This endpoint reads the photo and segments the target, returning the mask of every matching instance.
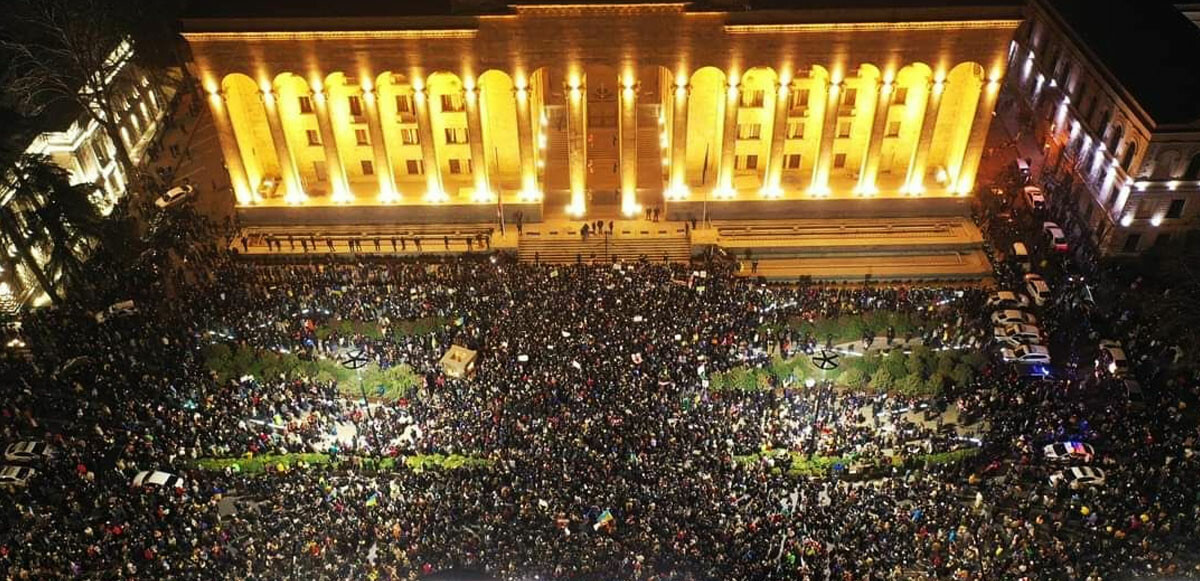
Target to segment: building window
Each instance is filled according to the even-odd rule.
[[[1137,144],[1131,141],[1128,145],[1121,164],[1127,173],[1132,173],[1132,165],[1137,149]]]
[[[762,107],[764,99],[764,91],[760,90],[747,90],[742,92],[741,105],[743,107]]]
[[[350,114],[355,117],[362,117],[363,113],[362,102],[360,97],[356,95],[351,95],[349,98],[349,106]]]
[[[846,138],[850,137],[851,129],[851,121],[839,121],[837,127],[837,131],[836,136],[839,138]]]
[[[1183,179],[1188,180],[1195,180],[1200,179],[1200,153],[1196,153],[1191,159],[1183,175]]]
[[[307,143],[311,146],[317,146],[321,145],[320,137],[316,130],[306,130]]]
[[[900,132],[901,122],[897,121],[893,121],[888,123],[885,135],[885,137],[898,137]]]
[[[455,159],[450,159],[449,162],[450,173],[456,175],[461,174],[472,173],[472,164],[470,159],[463,160]]]
[[[800,169],[802,160],[801,154],[790,154],[786,156],[786,160],[785,164],[787,169]]]
[[[788,132],[787,137],[790,139],[804,139],[805,123],[801,121],[796,122],[790,122],[788,125]]]
[[[355,129],[355,136],[357,145],[362,146],[366,146],[370,145],[367,130],[363,129]]]
[[[1138,233],[1132,233],[1127,235],[1121,252],[1130,253],[1136,252],[1142,235]]]
[[[847,88],[842,95],[841,103],[841,107],[848,109],[855,107],[857,99],[857,88]]]
[[[739,124],[737,129],[738,139],[760,139],[761,131],[761,124]]]
[[[108,165],[110,161],[107,147],[100,137],[98,136],[91,141],[91,147],[98,161],[98,165],[102,168]]]
[[[410,95],[396,95],[396,112],[401,115],[412,113],[412,99]]]
[[[424,175],[423,160],[415,160],[411,159],[406,161],[406,173],[409,175]]]
[[[311,97],[307,96],[299,96],[299,104],[300,112],[304,114],[311,114],[314,112],[313,105]]]
[[[1156,247],[1161,247],[1167,245],[1170,241],[1171,237],[1171,233],[1160,233],[1156,238],[1153,244]]]
[[[1184,199],[1175,199],[1171,201],[1165,216],[1165,218],[1172,219],[1182,218],[1185,201]]]
[[[372,161],[368,160],[361,160],[361,166],[363,175],[367,176],[374,175],[374,170]]]
[[[743,156],[735,156],[735,168],[741,170],[753,170],[757,169],[757,155],[747,155]]]
[[[844,153],[839,153],[834,156],[833,168],[837,169],[841,169],[845,167],[846,163],[847,155]]]
[[[907,105],[908,87],[900,87],[895,89],[895,94],[893,100],[893,104],[898,105]]]
[[[790,109],[795,110],[804,109],[808,107],[809,95],[809,89],[801,89],[792,92],[790,98]]]
[[[465,128],[444,128],[446,144],[464,144],[468,142],[467,129]]]
[[[441,104],[441,110],[444,112],[460,112],[464,110],[464,100],[458,95],[444,94],[440,96]]]
[[[401,130],[402,142],[405,145],[414,145],[419,144],[419,133],[417,129],[410,128]]]

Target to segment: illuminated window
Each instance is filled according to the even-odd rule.
[[[372,161],[368,160],[361,160],[361,166],[363,175],[367,176],[374,175],[374,170]]]
[[[321,145],[320,137],[316,130],[306,130],[307,143],[311,146],[317,146]]]
[[[788,132],[787,137],[790,139],[803,139],[805,131],[805,123],[801,121],[796,122],[790,122],[788,125]]]
[[[808,106],[809,94],[809,89],[800,89],[791,93],[790,102],[790,109],[794,110],[799,109],[803,109]]]
[[[764,91],[760,90],[747,90],[742,92],[741,101],[741,107],[762,107],[764,99]]]
[[[787,169],[797,169],[801,168],[802,158],[801,154],[790,154],[786,156],[786,160],[785,164]]]
[[[397,114],[411,114],[413,110],[412,107],[412,97],[409,95],[396,95],[396,110]]]
[[[447,144],[463,144],[468,142],[467,128],[445,128],[445,138]]]
[[[441,102],[441,110],[444,112],[460,112],[464,110],[464,101],[459,95],[442,94],[440,98]]]
[[[738,139],[760,139],[761,133],[761,124],[739,124],[737,129]]]
[[[349,98],[349,106],[350,114],[355,117],[359,117],[363,116],[363,111],[361,97],[352,94]]]
[[[907,105],[908,87],[901,87],[895,89],[895,93],[893,99],[893,104],[898,105]]]
[[[366,146],[370,145],[367,130],[363,129],[355,129],[355,133],[356,141],[357,145],[362,146]]]
[[[836,136],[839,138],[846,138],[850,137],[851,129],[851,121],[839,121],[837,127],[837,131]]]
[[[857,88],[848,88],[842,95],[841,106],[845,108],[852,108],[856,105],[857,97]]]
[[[753,170],[757,169],[758,155],[746,155],[744,156],[735,156],[735,169],[744,170]]]
[[[841,169],[845,167],[847,157],[845,153],[839,153],[835,155],[833,165],[834,169]]]
[[[311,114],[314,112],[313,108],[312,99],[308,96],[301,96],[298,98],[299,104],[300,112],[306,114]]]
[[[417,129],[410,128],[410,129],[401,129],[402,143],[405,145],[414,145],[419,144],[419,133]]]
[[[423,160],[415,160],[411,159],[406,161],[406,173],[409,175],[423,175],[424,173]]]
[[[472,167],[471,160],[467,159],[466,160],[450,159],[449,162],[450,173],[454,175],[472,173]]]
[[[901,124],[899,121],[892,121],[894,122],[889,122],[887,128],[885,136],[888,137],[898,137],[900,132]]]

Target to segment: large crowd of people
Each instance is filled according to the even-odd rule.
[[[1115,579],[1133,576],[1200,576],[1200,488],[1197,484],[1195,381],[1156,392],[1146,409],[1132,409],[1084,372],[1031,381],[999,362],[933,401],[834,385],[818,377],[750,390],[711,389],[713,374],[800,356],[827,341],[798,332],[793,322],[885,311],[917,316],[928,325],[920,339],[983,346],[991,334],[982,290],[944,288],[768,286],[718,265],[541,265],[463,258],[434,263],[372,259],[267,265],[244,262],[199,241],[218,233],[198,220],[143,285],[124,288],[137,312],[99,321],[79,304],[31,313],[22,328],[32,357],[2,362],[1,441],[42,440],[55,450],[25,487],[0,492],[0,569],[11,579],[412,579],[444,570],[482,571],[501,579]],[[366,406],[326,377],[218,377],[204,357],[215,344],[333,362],[360,348],[381,369],[404,365],[419,379],[410,394]],[[857,480],[841,465],[799,475],[788,465],[820,458],[880,458],[904,454],[914,440],[928,453],[978,446],[978,453],[948,464],[897,462],[888,472]],[[1042,445],[1066,440],[1090,441],[1108,478],[1102,486],[1052,485]],[[199,460],[315,451],[338,458],[338,462],[270,467],[261,472],[206,468]],[[466,456],[480,461],[440,469],[382,468],[377,460],[434,454]],[[473,377],[451,378],[438,362],[453,343],[479,353]],[[181,486],[131,486],[133,475],[150,469],[182,476]],[[388,333],[315,331],[334,319],[370,322]],[[939,409],[979,419],[945,430]],[[390,332],[415,320],[435,321],[427,333]],[[1055,304],[1041,318],[1060,318]]]

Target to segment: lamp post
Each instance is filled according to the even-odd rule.
[[[363,400],[367,413],[372,434],[376,441],[376,445],[379,445],[380,440],[374,426],[373,417],[363,382],[361,376],[361,371],[370,361],[365,349],[354,349],[347,352],[344,358],[339,363],[346,369],[355,371]]]

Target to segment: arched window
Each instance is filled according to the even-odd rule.
[[[1184,174],[1183,179],[1188,180],[1195,180],[1200,179],[1200,153],[1196,153],[1191,159]]]
[[[1126,172],[1132,173],[1132,165],[1137,149],[1136,142],[1131,141],[1127,148],[1121,163],[1122,167],[1124,167]]]
[[[1123,127],[1118,126],[1113,132],[1109,139],[1108,146],[1109,151],[1115,154],[1123,136]]]

